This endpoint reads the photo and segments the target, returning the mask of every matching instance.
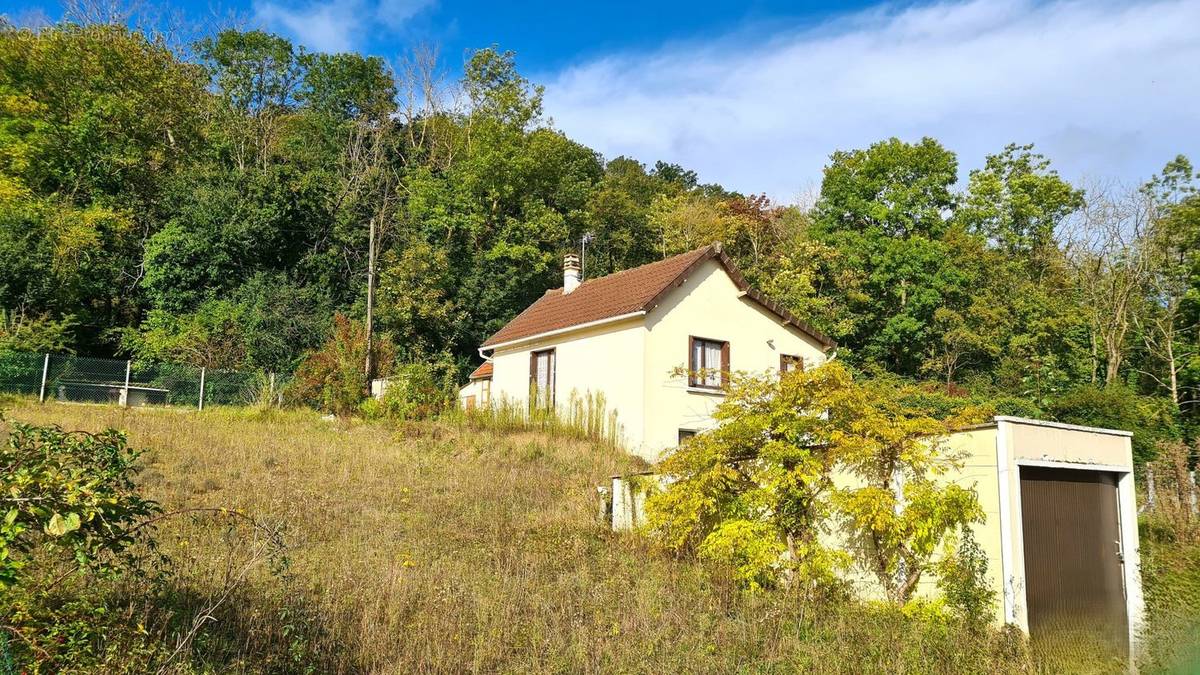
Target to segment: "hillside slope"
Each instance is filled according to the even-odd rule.
[[[212,507],[235,509],[273,527],[282,523],[288,556],[285,567],[255,560],[256,531],[201,512],[164,519],[158,537],[178,569],[170,590],[147,615],[147,629],[171,648],[201,609],[217,605],[177,665],[181,671],[254,672],[264,671],[359,672],[449,671],[634,672],[656,671],[993,672],[1021,663],[992,638],[971,638],[937,621],[910,619],[895,611],[846,603],[807,611],[786,594],[747,597],[727,583],[725,573],[657,554],[636,537],[613,535],[599,522],[596,487],[635,460],[579,441],[525,433],[506,435],[447,424],[386,425],[327,421],[310,412],[124,410],[97,406],[16,404],[7,414],[17,420],[90,430],[111,426],[126,430],[133,446],[149,448],[141,481],[147,493],[169,510]],[[218,604],[227,579],[245,568],[249,577]]]

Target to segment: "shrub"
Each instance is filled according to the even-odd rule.
[[[980,629],[988,625],[988,620],[993,616],[996,594],[989,584],[987,557],[975,539],[971,529],[965,528],[960,537],[956,551],[939,562],[937,570],[938,587],[946,604],[957,612],[969,626]]]
[[[124,435],[112,429],[95,434],[64,431],[56,426],[34,426],[10,421],[7,441],[0,449],[0,560],[0,589],[19,584],[20,574],[32,552],[58,552],[69,564],[95,572],[111,572],[134,562],[127,553],[142,539],[137,523],[159,511],[158,505],[141,497],[134,486],[135,462],[141,453],[128,449]]]
[[[146,521],[161,511],[156,503],[142,497],[134,485],[135,463],[141,453],[128,449],[124,435],[112,429],[97,433],[67,432],[56,426],[34,426],[3,420],[8,428],[6,441],[0,448],[0,608],[4,632],[0,637],[0,667],[15,673],[11,659],[35,664],[34,670],[57,670],[68,666],[76,668],[105,659],[96,653],[97,641],[109,633],[134,633],[122,658],[129,659],[143,642],[126,620],[113,616],[96,589],[98,582],[147,577],[146,563],[159,561]]]
[[[439,383],[435,367],[422,363],[399,364],[388,381],[387,386],[380,400],[368,399],[363,405],[368,417],[384,417],[396,420],[411,420],[430,419],[444,410],[450,402],[451,398],[445,386]]]
[[[312,406],[344,417],[357,410],[367,394],[368,383],[364,372],[367,351],[365,327],[339,313],[334,318],[334,332],[321,348],[309,354],[300,365],[286,392],[288,402]],[[377,365],[376,376],[387,377],[395,358],[394,345],[386,335],[378,335],[374,342],[374,361]]]

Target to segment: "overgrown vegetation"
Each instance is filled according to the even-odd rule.
[[[216,409],[195,413],[18,403],[10,415],[27,423],[55,422],[91,431],[115,425],[127,429],[131,446],[146,448],[138,489],[168,512],[202,508],[228,508],[225,514],[181,514],[155,522],[158,549],[170,560],[170,574],[151,584],[139,578],[74,577],[50,595],[4,593],[5,621],[54,621],[54,633],[25,633],[54,647],[50,655],[10,640],[11,653],[53,671],[66,662],[78,670],[145,673],[166,665],[171,672],[644,671],[730,671],[754,662],[759,669],[822,672],[1020,672],[1029,666],[1018,638],[993,632],[974,632],[952,615],[827,598],[815,606],[790,593],[749,595],[737,588],[722,565],[672,560],[628,537],[613,534],[599,521],[593,486],[634,467],[629,456],[602,445],[527,432],[499,433],[453,423],[370,424],[329,422],[310,412]],[[27,566],[30,587],[54,572],[40,554]]]
[[[18,406],[21,416],[91,430],[96,436],[11,426],[20,467],[3,476],[10,501],[4,520],[7,649],[50,670],[170,667],[180,671],[543,670],[734,669],[753,659],[765,670],[990,672],[1031,667],[1017,639],[978,626],[980,562],[962,528],[980,515],[969,494],[948,492],[933,481],[941,461],[912,440],[971,417],[984,402],[997,412],[1132,429],[1138,467],[1153,466],[1160,497],[1144,522],[1154,666],[1170,666],[1195,625],[1196,529],[1180,477],[1195,468],[1200,379],[1200,175],[1182,156],[1140,186],[1073,185],[1029,144],[998,148],[958,187],[959,157],[934,139],[890,140],[832,153],[811,209],[732,192],[676,164],[603,157],[551,127],[538,86],[520,74],[514,54],[492,47],[468,55],[458,81],[446,86],[436,58],[417,50],[394,71],[377,56],[312,53],[264,31],[213,30],[193,44],[125,18],[107,23],[81,19],[29,30],[0,22],[0,372],[37,368],[26,352],[61,352],[293,374],[285,400],[338,416],[331,424],[301,410],[206,411],[201,416]],[[469,413],[454,412],[453,388],[477,360],[477,345],[559,280],[558,261],[588,232],[588,275],[597,277],[720,240],[752,284],[839,341],[839,358],[876,383],[866,390],[832,369],[776,386],[760,381],[723,414],[728,425],[669,460],[681,488],[655,497],[658,533],[676,562],[599,528],[585,488],[634,462],[615,451],[622,429],[609,400],[573,391],[558,413],[508,404]],[[831,572],[855,563],[885,584],[890,605],[865,605],[842,598]],[[937,564],[951,610],[911,601],[913,585]],[[810,525],[834,515],[854,534],[848,554],[823,546]],[[129,429],[149,466],[134,490],[134,456],[104,425]],[[157,502],[169,511],[203,508],[132,531]],[[116,560],[151,553],[155,541],[170,557],[153,569]],[[838,464],[862,481],[858,490],[835,487],[829,475]],[[125,517],[98,520],[98,499],[127,504]],[[366,397],[371,377],[388,377],[389,391],[379,402]],[[829,407],[829,418],[797,413],[799,403]],[[933,551],[956,541],[959,554],[934,563]],[[376,287],[368,330],[367,280]],[[904,505],[890,488],[903,475]],[[363,427],[356,415],[386,420]]]
[[[648,529],[662,546],[676,553],[692,553],[733,566],[735,577],[751,590],[783,584],[817,597],[836,592],[845,573],[852,566],[878,581],[885,597],[899,606],[910,601],[922,576],[932,572],[935,557],[955,534],[982,520],[983,514],[973,491],[937,478],[961,463],[944,449],[942,439],[951,429],[981,420],[983,411],[967,408],[948,418],[933,417],[905,403],[910,391],[876,383],[856,383],[842,364],[835,362],[781,377],[743,377],[734,383],[713,415],[721,426],[691,439],[661,463],[670,486],[647,500]]]

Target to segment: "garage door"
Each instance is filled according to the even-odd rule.
[[[1031,638],[1040,649],[1126,656],[1128,647],[1128,625],[1119,541],[1120,533],[1116,475],[1104,472],[1021,466],[1020,471],[1026,583],[1026,598]]]

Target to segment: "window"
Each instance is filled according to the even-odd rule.
[[[530,359],[530,374],[531,402],[538,407],[549,408],[554,406],[555,400],[555,349],[531,352]]]
[[[781,374],[804,371],[804,362],[803,357],[792,355],[788,355],[780,354],[780,365],[779,369]]]
[[[684,445],[687,441],[694,437],[697,433],[695,430],[687,429],[678,429],[678,438],[677,445],[680,446]]]
[[[728,383],[729,363],[729,343],[707,339],[690,337],[689,386],[716,389]]]

